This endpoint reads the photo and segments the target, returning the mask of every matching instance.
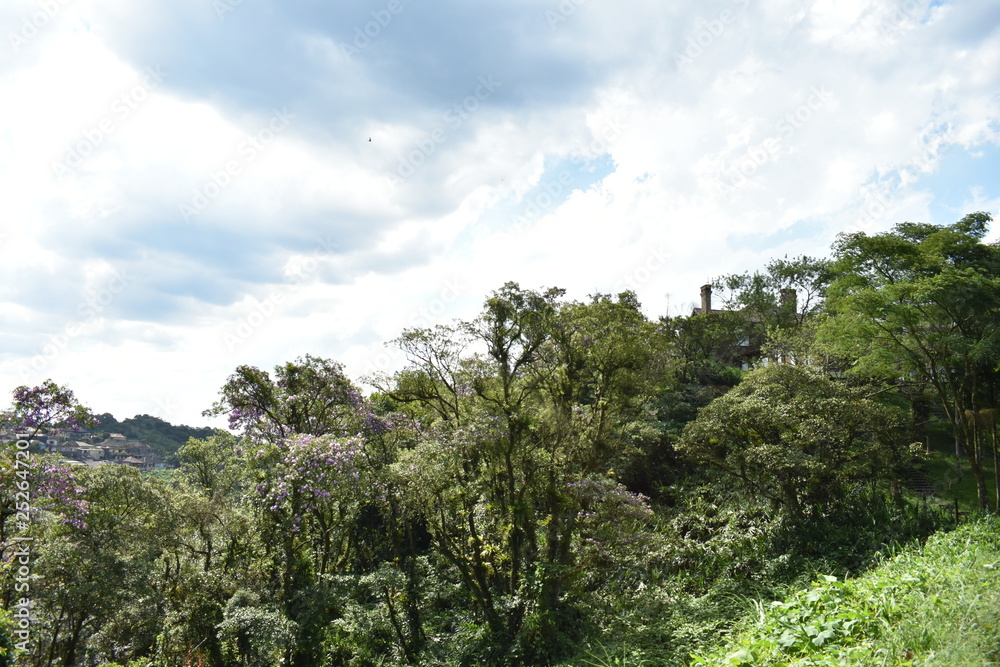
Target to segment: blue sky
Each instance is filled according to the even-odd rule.
[[[760,268],[773,256],[826,253],[840,230],[882,231],[903,220],[948,223],[971,211],[999,212],[1000,197],[1000,3],[915,0],[741,0],[609,3],[592,0],[468,2],[269,0],[6,0],[0,7],[0,249],[0,393],[49,378],[71,387],[91,407],[124,418],[141,412],[195,425],[237,364],[269,367],[307,353],[341,360],[352,377],[399,368],[403,357],[383,344],[405,329],[473,317],[488,293],[510,279],[532,288],[563,286],[571,299],[634,288],[650,317],[688,310],[703,283],[722,274]]]

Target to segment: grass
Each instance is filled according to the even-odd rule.
[[[905,548],[862,577],[842,582],[828,575],[781,601],[758,605],[758,617],[748,624],[733,643],[707,655],[693,657],[692,667],[811,666],[929,665],[964,667],[996,665],[1000,648],[1000,519],[986,516],[951,532],[934,534],[923,547]]]
[[[971,513],[978,511],[978,498],[975,480],[968,462],[963,455],[961,465],[962,474],[960,479],[956,470],[953,435],[948,424],[939,422],[934,424],[930,429],[931,453],[917,465],[935,488],[939,500],[952,504],[957,498],[960,511]],[[983,465],[990,505],[995,507],[996,493],[993,458],[988,452],[983,461]]]

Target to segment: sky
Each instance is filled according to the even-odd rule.
[[[338,360],[353,380],[401,368],[406,359],[389,342],[405,330],[475,317],[489,293],[511,280],[531,289],[562,287],[573,301],[632,288],[649,318],[690,312],[702,284],[722,275],[762,269],[774,257],[827,256],[838,232],[880,233],[903,221],[949,224],[971,212],[1000,210],[1000,2],[916,0],[477,0],[2,0],[0,18],[0,395],[51,378],[98,413],[154,415],[175,423],[223,425],[201,415],[239,364],[269,369],[307,354]]]

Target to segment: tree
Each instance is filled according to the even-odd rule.
[[[741,356],[742,343],[750,337],[745,323],[738,313],[731,311],[723,311],[706,314],[702,313],[671,318],[663,317],[660,321],[661,330],[671,345],[671,353],[676,362],[677,379],[682,384],[688,385],[732,387],[739,382],[742,363],[746,360]]]
[[[69,521],[79,521],[85,510],[79,499],[74,476],[54,459],[37,455],[30,451],[28,442],[38,434],[91,427],[97,423],[89,409],[79,403],[71,390],[48,379],[37,387],[18,386],[13,392],[12,407],[0,414],[0,422],[6,428],[14,430],[19,439],[0,446],[0,558],[6,559],[8,551],[14,548],[11,538],[15,531],[28,531],[31,523],[40,519],[42,511],[48,511]],[[14,586],[6,579],[3,583],[3,602],[5,610],[12,598]]]
[[[276,367],[273,381],[267,372],[252,366],[240,365],[220,390],[221,397],[211,408],[203,412],[204,416],[228,415],[230,428],[241,431],[250,439],[277,442],[294,434],[324,435],[331,434],[348,434],[356,423],[357,411],[362,405],[362,395],[344,374],[342,365],[334,361],[308,355]]]
[[[771,326],[789,327],[799,325],[821,308],[827,287],[832,277],[829,261],[806,256],[790,259],[786,258],[769,262],[764,272],[759,272],[727,275],[714,281],[714,286],[729,291],[723,302],[730,309],[744,311],[751,319]]]
[[[889,232],[873,236],[857,233],[841,236],[835,246],[835,280],[830,287],[828,305],[831,316],[823,323],[822,336],[828,344],[856,360],[851,373],[897,383],[923,383],[933,388],[951,424],[956,446],[956,466],[960,461],[963,441],[966,456],[976,481],[981,509],[988,503],[984,472],[977,443],[976,420],[965,417],[997,405],[999,382],[997,359],[1000,355],[1000,245],[983,243],[991,217],[986,213],[972,213],[952,225],[942,226],[919,223],[901,223]]]
[[[37,640],[34,665],[79,664],[85,652],[107,660],[118,658],[125,660],[152,652],[161,618],[162,592],[156,588],[158,559],[174,534],[174,515],[169,509],[166,489],[160,483],[144,477],[133,467],[118,465],[108,465],[82,471],[80,482],[87,511],[83,522],[38,521],[36,538],[41,545],[32,571],[39,576],[32,592],[39,621],[34,627]]]
[[[575,642],[570,584],[578,577],[580,514],[588,504],[602,507],[601,500],[581,492],[584,487],[606,494],[629,494],[611,478],[638,457],[642,443],[656,436],[648,401],[662,366],[655,352],[656,327],[643,316],[634,294],[594,295],[589,303],[561,302],[562,290],[532,291],[509,282],[487,298],[480,317],[451,329],[468,337],[457,342],[439,330],[409,332],[400,339],[414,364],[394,377],[395,385],[383,387],[387,395],[415,406],[430,422],[416,446],[401,453],[393,468],[408,508],[425,522],[436,549],[455,568],[472,599],[478,617],[488,626],[494,647],[520,646],[537,660],[552,660]],[[463,349],[482,350],[479,354],[461,355]],[[498,662],[498,654],[479,659]]]
[[[396,450],[410,426],[401,415],[388,414],[364,398],[335,361],[308,356],[275,368],[274,376],[250,366],[240,366],[223,387],[220,399],[205,415],[229,414],[231,428],[242,430],[244,438],[233,451],[245,463],[245,484],[254,491],[244,500],[254,513],[272,578],[267,585],[286,616],[297,628],[293,664],[315,664],[339,603],[332,592],[333,583],[371,566],[371,553],[383,549],[391,550],[409,588],[413,590],[415,549],[401,543],[414,533],[402,524],[393,484],[385,479],[384,469],[395,460]],[[203,489],[218,483],[217,441],[182,449],[186,472]],[[422,640],[415,603],[402,604],[411,633],[396,632],[404,654],[411,654]],[[383,534],[363,524],[368,521],[383,529]]]
[[[898,420],[895,414],[857,390],[805,367],[782,364],[773,364],[751,371],[739,385],[701,410],[695,420],[687,425],[676,449],[696,461],[719,469],[754,495],[763,496],[783,508],[792,518],[801,520],[807,512],[837,501],[852,482],[873,482],[897,472],[891,466],[900,460],[901,450],[895,446],[893,429]]]
[[[277,600],[271,587],[273,567],[264,559],[264,543],[270,541],[258,516],[253,510],[247,453],[233,435],[219,433],[200,440],[192,438],[176,453],[182,465],[174,480],[169,510],[175,518],[174,530],[166,544],[161,559],[162,572],[157,583],[164,600],[164,615],[157,641],[157,656],[165,665],[202,664],[211,667],[227,664],[224,655],[225,634],[219,626],[227,620],[225,609],[242,587]]]
[[[35,387],[19,386],[13,392],[13,404],[11,408],[0,415],[0,422],[3,426],[14,430],[29,440],[40,433],[51,431],[76,430],[83,428],[92,428],[97,422],[90,410],[78,402],[73,392],[65,386],[58,386],[50,379]]]
[[[432,329],[409,329],[391,343],[403,350],[411,366],[391,378],[383,376],[372,377],[367,380],[394,401],[421,406],[431,415],[457,423],[461,422],[460,397],[472,389],[462,381],[466,374],[461,354],[469,342],[467,333],[448,326],[437,325]]]
[[[228,433],[219,432],[204,439],[190,438],[186,444],[176,452],[183,473],[211,499],[218,494],[229,494],[241,476],[236,467],[236,457],[237,439]]]
[[[731,311],[738,314],[747,339],[760,341],[760,349],[764,356],[781,361],[803,364],[811,355],[814,329],[811,325],[822,310],[827,288],[832,278],[830,261],[802,256],[794,259],[771,260],[764,272],[727,275],[716,280],[713,286],[727,290],[722,302]]]

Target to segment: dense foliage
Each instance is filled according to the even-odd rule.
[[[367,397],[336,361],[307,355],[268,372],[247,364],[237,367],[206,414],[227,416],[233,433],[198,434],[176,451],[178,470],[147,476],[122,465],[69,470],[13,441],[1,450],[0,541],[3,558],[2,663],[30,665],[221,666],[687,664],[694,653],[706,654],[763,599],[774,599],[819,571],[841,578],[869,567],[888,546],[923,538],[955,521],[952,510],[905,493],[901,481],[942,427],[954,438],[982,489],[993,454],[998,371],[996,350],[997,246],[983,243],[988,216],[976,213],[949,227],[903,224],[887,234],[842,236],[831,259],[776,259],[761,273],[721,277],[725,309],[650,321],[632,291],[571,302],[561,289],[530,290],[509,282],[487,297],[478,318],[403,333],[394,341],[409,361],[399,372],[364,379],[376,390]],[[40,432],[74,425],[90,417],[67,390],[53,384],[17,390],[7,420]],[[845,621],[817,631],[838,640],[862,625]],[[831,580],[822,600],[849,599]],[[791,598],[788,614],[806,609],[800,598]],[[155,420],[136,425],[162,432]]]

